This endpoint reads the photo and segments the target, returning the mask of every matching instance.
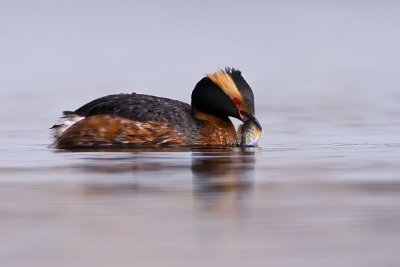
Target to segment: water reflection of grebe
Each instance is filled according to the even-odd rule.
[[[254,164],[255,166],[254,149],[239,151],[235,150],[216,153],[194,153],[192,157],[192,170],[194,182],[194,193],[196,197],[204,203],[212,204],[215,207],[230,207],[245,194],[250,192],[253,187],[254,179]]]
[[[249,192],[253,185],[255,160],[254,152],[257,148],[236,149],[220,149],[203,151],[193,151],[190,160],[171,157],[161,157],[159,153],[177,152],[165,150],[155,151],[154,156],[150,156],[149,150],[135,150],[130,156],[124,153],[119,156],[115,154],[105,157],[91,157],[86,159],[84,164],[78,164],[77,168],[89,173],[103,175],[85,182],[86,193],[99,194],[131,193],[136,194],[169,194],[173,192],[180,192],[184,189],[185,177],[189,179],[191,170],[193,178],[193,194],[201,203],[210,203],[210,200],[216,201],[220,199],[238,198]]]

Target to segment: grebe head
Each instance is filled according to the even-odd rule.
[[[244,122],[252,119],[261,130],[261,126],[255,117],[254,100],[254,95],[249,85],[242,76],[239,70],[231,68],[225,68],[225,70],[220,70],[215,73],[209,74],[197,83],[192,93],[192,107],[194,110],[213,115],[224,119],[230,117],[234,117]]]

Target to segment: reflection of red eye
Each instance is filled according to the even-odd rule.
[[[237,106],[241,105],[240,104],[240,102],[238,98],[233,98],[233,103]]]

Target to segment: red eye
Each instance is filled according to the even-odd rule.
[[[240,104],[240,102],[238,98],[233,98],[233,103],[237,106],[241,105]]]

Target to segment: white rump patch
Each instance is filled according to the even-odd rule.
[[[85,118],[86,117],[84,117],[71,113],[72,114],[67,114],[60,118],[60,120],[59,124],[54,125],[51,129],[52,130],[52,134],[55,139],[59,138],[66,130],[77,122]]]

